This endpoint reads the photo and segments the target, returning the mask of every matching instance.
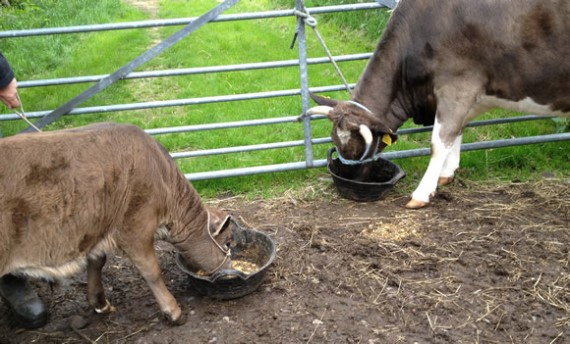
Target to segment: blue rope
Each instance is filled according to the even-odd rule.
[[[344,158],[341,154],[337,148],[336,152],[341,163],[345,165],[358,165],[376,161],[381,158],[381,153],[377,153],[378,150],[379,140],[374,150],[374,154],[369,158],[361,160],[353,160]]]

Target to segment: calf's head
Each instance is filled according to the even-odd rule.
[[[198,235],[196,240],[193,240],[189,237],[186,242],[178,247],[187,264],[197,270],[202,270],[208,274],[212,274],[220,270],[231,268],[230,250],[233,240],[233,233],[237,228],[237,224],[231,217],[220,210],[207,207],[207,223],[197,230],[204,231]]]
[[[353,101],[339,101],[324,97],[311,94],[311,98],[319,105],[308,110],[306,115],[326,115],[333,123],[331,135],[333,141],[336,146],[339,153],[343,158],[351,160],[363,160],[380,151],[397,140],[397,135],[377,118],[375,114],[363,105]]]

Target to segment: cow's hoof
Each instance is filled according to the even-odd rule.
[[[413,199],[412,199],[406,204],[406,208],[411,209],[419,209],[425,207],[430,203],[428,202],[421,201]]]
[[[438,184],[438,186],[442,186],[447,185],[453,182],[454,181],[454,177],[452,176],[450,177],[439,177]]]

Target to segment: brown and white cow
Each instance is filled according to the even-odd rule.
[[[374,53],[359,80],[350,101],[337,101],[313,95],[313,99],[320,105],[309,110],[307,114],[326,114],[333,123],[332,138],[343,158],[354,160],[369,157],[378,145],[380,150],[396,138],[396,130],[411,117],[416,124],[434,125],[432,135],[432,154],[428,168],[407,207],[418,208],[427,205],[438,184],[442,185],[451,182],[458,166],[463,129],[468,122],[481,113],[496,107],[545,115],[570,116],[570,2],[565,0],[546,1],[542,0],[458,0],[450,1],[428,0],[401,0],[392,14],[386,29]]]
[[[164,284],[154,248],[155,238],[171,242],[191,265],[211,273],[230,266],[228,245],[234,225],[230,218],[218,210],[207,208],[165,149],[153,138],[135,126],[104,123],[69,130],[17,135],[0,140],[0,237],[0,276],[10,273],[49,279],[58,279],[78,272],[86,263],[88,278],[88,300],[97,312],[110,312],[113,308],[106,299],[101,281],[101,271],[106,259],[106,253],[116,247],[124,251],[146,280],[167,320],[180,325],[185,319],[176,301]]]

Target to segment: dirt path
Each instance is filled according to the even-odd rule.
[[[150,14],[151,18],[156,18],[157,16],[158,11],[159,7],[159,1],[157,0],[124,0],[125,2],[134,6]]]
[[[269,233],[278,244],[278,257],[266,281],[257,292],[237,300],[215,301],[199,295],[189,287],[184,276],[175,266],[173,248],[164,244],[157,245],[165,279],[190,320],[183,326],[170,327],[161,320],[156,303],[145,283],[129,262],[119,255],[110,260],[104,270],[104,281],[108,296],[118,310],[111,315],[97,315],[89,308],[85,299],[85,275],[77,276],[65,286],[50,286],[40,281],[37,285],[50,310],[50,321],[46,327],[35,331],[23,331],[15,328],[5,305],[0,302],[0,343],[367,343],[570,343],[570,180],[551,180],[538,183],[501,185],[453,185],[440,194],[429,208],[417,211],[404,210],[407,195],[392,194],[386,200],[370,203],[357,203],[340,198],[330,183],[323,181],[318,190],[307,190],[314,196],[296,195],[274,200],[245,201],[238,197],[214,202],[230,210],[249,226]]]

